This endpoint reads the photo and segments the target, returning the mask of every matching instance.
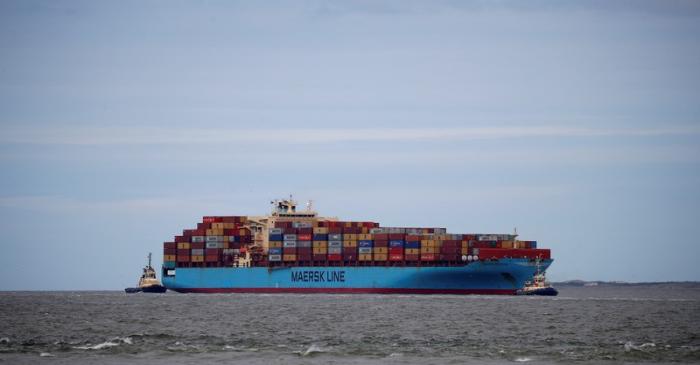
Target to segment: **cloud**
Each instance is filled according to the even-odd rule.
[[[554,137],[559,138],[592,137],[643,137],[693,135],[700,135],[700,126],[680,126],[664,128],[636,128],[632,129],[608,128],[579,128],[552,126],[540,126],[538,127],[468,127],[446,128],[405,128],[311,129],[299,128],[257,129],[211,128],[207,129],[183,128],[127,127],[7,128],[0,138],[0,143],[7,144],[105,145],[205,144],[246,143],[305,144],[316,144],[346,142],[422,141],[475,140]]]

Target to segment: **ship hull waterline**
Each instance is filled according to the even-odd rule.
[[[502,259],[498,261],[475,262],[462,266],[440,267],[426,266],[416,267],[330,266],[326,267],[312,266],[287,267],[207,268],[186,268],[164,269],[163,285],[171,290],[186,293],[289,293],[368,294],[473,294],[496,295],[515,295],[535,273],[537,269],[533,261],[526,259]],[[547,260],[540,263],[545,270],[553,260]]]

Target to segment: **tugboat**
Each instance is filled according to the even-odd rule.
[[[550,296],[554,296],[558,295],[558,291],[554,288],[548,283],[546,281],[544,272],[540,272],[540,263],[539,258],[536,260],[537,270],[532,280],[525,282],[525,286],[521,289],[517,291],[517,295],[533,295]]]
[[[155,270],[152,268],[151,263],[152,254],[150,252],[148,255],[148,265],[143,268],[143,273],[139,280],[138,287],[134,287],[126,288],[125,291],[127,293],[136,293],[140,292],[151,293],[162,293],[166,292],[167,288],[162,285],[157,279]]]

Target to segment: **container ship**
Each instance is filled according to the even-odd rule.
[[[342,221],[334,217],[320,217],[308,203],[305,209],[297,210],[297,203],[291,198],[272,201],[272,213],[264,216],[206,216],[192,229],[186,229],[171,242],[165,242],[162,270],[162,285],[171,290],[187,293],[385,293],[426,294],[496,294],[515,295],[538,271],[543,273],[552,262],[550,250],[537,248],[537,242],[519,240],[516,234],[449,234],[445,228],[405,227],[385,227],[376,222]]]

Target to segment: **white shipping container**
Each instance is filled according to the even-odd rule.
[[[343,235],[341,234],[329,234],[328,237],[329,241],[332,240],[342,240]]]
[[[297,242],[295,241],[284,241],[283,243],[283,247],[288,248],[293,248],[297,247]]]
[[[329,247],[328,250],[328,254],[341,254],[342,252],[342,248],[340,247]]]
[[[342,247],[343,242],[341,241],[328,241],[328,247]]]
[[[198,243],[201,242],[205,242],[205,236],[192,236],[191,241],[192,242]]]
[[[370,247],[360,247],[359,250],[359,254],[371,254],[372,252],[372,248]]]
[[[285,241],[295,241],[297,239],[297,235],[295,234],[285,234],[283,237]]]
[[[269,234],[281,234],[283,233],[283,229],[281,228],[270,228],[269,230]]]
[[[281,261],[282,259],[282,255],[269,255],[268,257],[269,261]]]

